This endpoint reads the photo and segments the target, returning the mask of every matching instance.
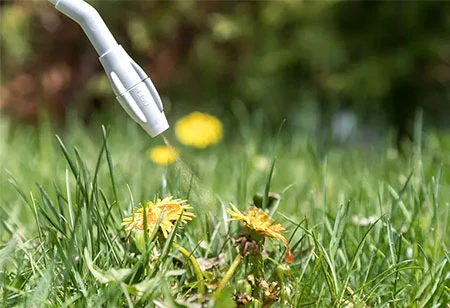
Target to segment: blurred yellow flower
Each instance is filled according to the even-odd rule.
[[[204,148],[217,143],[222,139],[222,124],[219,119],[209,114],[198,112],[194,112],[181,118],[175,125],[175,135],[182,144],[198,148]]]
[[[148,234],[151,235],[162,213],[163,213],[159,226],[165,238],[167,238],[175,223],[180,217],[182,215],[180,222],[185,224],[191,220],[195,215],[189,211],[193,208],[188,204],[186,200],[178,199],[173,199],[173,197],[167,197],[163,199],[158,199],[155,204],[151,201],[148,201],[145,206],[147,220]],[[141,205],[131,216],[123,219],[122,226],[126,226],[126,231],[138,231],[144,229],[144,206]]]
[[[285,237],[280,233],[285,231],[284,227],[281,226],[281,224],[273,224],[274,220],[263,210],[254,206],[249,208],[244,215],[237,207],[230,203],[231,209],[225,209],[231,216],[230,220],[240,221],[249,229],[253,231],[262,236],[275,238],[281,241],[285,245],[287,249],[285,258],[286,262],[291,263],[293,260],[293,255],[290,249],[289,243]]]
[[[159,165],[167,165],[173,163],[178,157],[178,153],[176,149],[170,148],[166,146],[157,146],[149,150],[149,155],[151,160],[155,163]]]

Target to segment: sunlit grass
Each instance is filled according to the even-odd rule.
[[[306,305],[354,307],[376,306],[423,307],[442,306],[449,302],[450,266],[449,244],[450,194],[449,157],[445,151],[450,145],[446,135],[427,134],[423,147],[418,142],[405,158],[388,146],[373,149],[335,148],[322,158],[315,150],[315,141],[297,132],[282,131],[277,144],[275,135],[267,133],[256,123],[243,123],[231,137],[225,129],[223,142],[206,149],[192,149],[178,144],[170,130],[167,137],[179,151],[180,160],[164,167],[154,164],[148,156],[148,149],[164,143],[159,138],[151,139],[130,120],[103,130],[100,125],[84,127],[75,122],[57,137],[45,121],[36,132],[29,128],[14,127],[2,119],[0,158],[0,216],[0,297],[5,305],[46,306],[166,306],[203,304],[207,306],[228,307],[234,303],[246,303],[250,305],[299,306]],[[266,239],[261,260],[241,259],[234,240],[240,235],[241,224],[230,221],[226,210],[231,202],[243,211],[251,204],[266,208],[268,213],[287,230],[283,233],[295,257],[292,264],[284,262],[286,247],[282,242]],[[120,224],[138,204],[167,196],[188,200],[196,217],[185,226],[176,221],[166,238],[155,231],[145,235],[143,249]],[[415,140],[420,140],[422,136],[419,124]]]

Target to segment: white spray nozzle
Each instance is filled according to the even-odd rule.
[[[60,11],[75,21],[81,26],[99,55],[99,59],[105,70],[117,99],[130,117],[143,127],[153,138],[168,129],[169,125],[163,110],[163,106],[159,95],[151,80],[146,74],[130,57],[122,47],[116,41],[97,11],[91,6],[83,0],[48,0]]]

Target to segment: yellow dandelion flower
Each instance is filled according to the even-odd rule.
[[[155,164],[162,165],[167,165],[173,163],[178,157],[178,152],[176,149],[167,147],[168,146],[157,146],[151,149],[150,149],[148,153],[150,158]]]
[[[204,148],[217,143],[222,139],[222,124],[219,119],[209,114],[198,112],[194,112],[181,118],[175,125],[175,135],[182,144],[198,148]]]
[[[248,228],[253,231],[262,236],[275,238],[281,241],[285,245],[287,249],[285,259],[287,263],[291,263],[293,260],[293,255],[290,249],[289,243],[285,237],[280,233],[285,231],[284,227],[280,224],[273,224],[274,220],[263,210],[254,206],[249,208],[244,215],[237,207],[230,203],[231,209],[225,209],[231,216],[230,220],[240,221]]]
[[[167,197],[163,199],[158,199],[154,204],[152,201],[148,201],[145,206],[146,212],[148,230],[148,234],[151,235],[162,213],[162,216],[159,227],[162,232],[164,237],[167,238],[177,220],[182,216],[180,221],[185,224],[191,220],[195,215],[189,211],[193,208],[188,204],[186,200],[178,199],[173,199],[173,197]],[[144,229],[144,206],[140,206],[131,216],[123,219],[122,226],[126,226],[126,231],[136,231]]]

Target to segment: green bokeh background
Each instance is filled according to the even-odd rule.
[[[89,1],[100,13],[116,38],[151,77],[162,95],[169,118],[173,119],[193,109],[211,112],[221,117],[246,111],[253,114],[258,111],[268,127],[277,128],[284,117],[288,127],[314,132],[323,137],[328,135],[334,116],[343,110],[352,112],[362,127],[375,132],[396,128],[399,138],[410,135],[414,113],[419,107],[424,110],[426,124],[444,128],[449,125],[445,113],[449,112],[448,95],[450,40],[450,2],[419,2],[273,1],[94,1]],[[42,0],[6,1],[1,3],[1,63],[2,109],[17,118],[33,121],[43,105],[57,118],[63,120],[74,111],[89,120],[91,115],[110,110],[114,100],[112,92],[92,47],[79,26],[55,10],[50,3]],[[12,87],[11,82],[23,75],[30,77],[34,84],[33,89],[26,93],[28,79],[23,79],[23,94],[18,79],[14,95],[6,96],[4,90]],[[233,121],[241,120],[238,115]]]

